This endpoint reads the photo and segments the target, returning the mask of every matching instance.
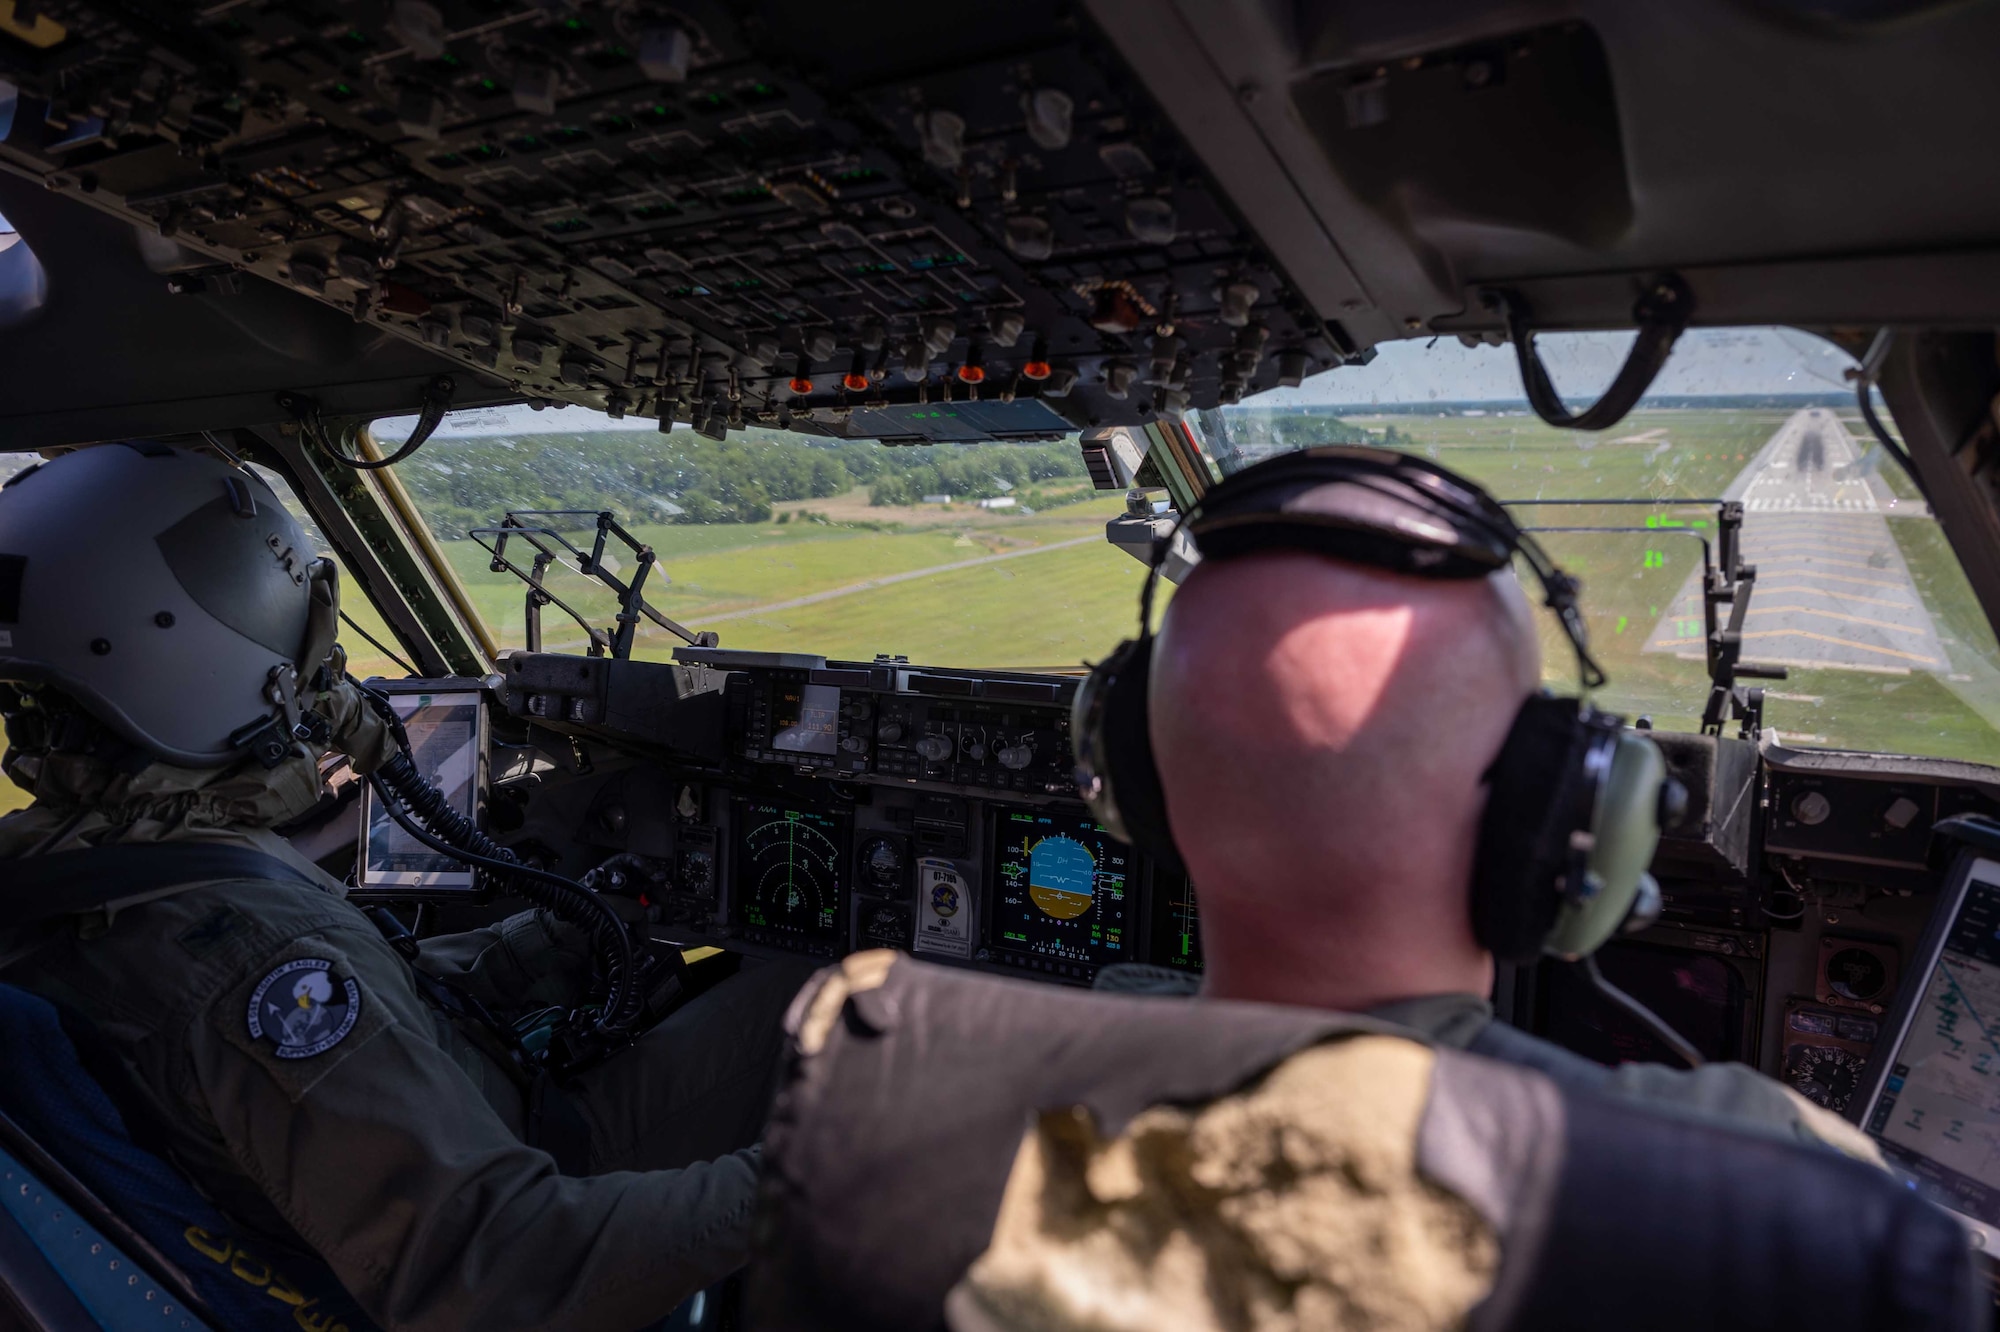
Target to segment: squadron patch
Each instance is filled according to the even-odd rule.
[[[280,965],[261,980],[250,996],[247,1017],[249,1035],[253,1040],[272,1039],[275,1057],[283,1059],[307,1059],[332,1049],[352,1032],[362,1011],[359,983],[352,978],[335,980],[330,960],[301,957]]]

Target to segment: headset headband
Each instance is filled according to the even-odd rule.
[[[1520,556],[1533,571],[1575,652],[1582,688],[1602,687],[1607,677],[1590,652],[1579,603],[1580,581],[1562,570],[1481,486],[1427,460],[1388,449],[1354,446],[1322,446],[1279,455],[1232,475],[1190,505],[1154,549],[1140,605],[1140,639],[1150,639],[1155,584],[1175,537],[1185,528],[1204,558],[1224,559],[1261,550],[1301,550],[1345,562],[1433,579],[1465,579],[1488,576]]]

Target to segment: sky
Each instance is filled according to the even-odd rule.
[[[1420,403],[1430,401],[1524,402],[1512,346],[1466,348],[1453,337],[1383,343],[1372,364],[1336,369],[1309,379],[1296,389],[1274,389],[1246,401],[1255,405]],[[1795,329],[1753,328],[1690,331],[1682,337],[1649,394],[1666,397],[1837,392],[1850,389],[1841,372],[1855,362],[1832,344]],[[1541,334],[1536,343],[1556,384],[1574,408],[1594,398],[1612,379],[1635,335],[1631,333]],[[652,419],[632,418],[619,422],[582,408],[513,407],[452,412],[437,432],[437,438],[598,430],[657,430]],[[405,438],[415,417],[382,422],[376,432],[385,441]]]

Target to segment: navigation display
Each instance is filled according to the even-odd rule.
[[[996,816],[991,878],[995,886],[990,946],[999,951],[1094,967],[1127,960],[1127,885],[1131,856],[1129,848],[1093,821],[1049,813],[1001,810]]]
[[[835,755],[841,691],[835,686],[810,684],[780,683],[773,687],[772,732],[771,746],[775,751],[830,756]]]
[[[742,925],[814,939],[834,939],[843,933],[848,830],[845,820],[828,814],[778,803],[749,802],[739,807],[739,833],[736,860],[736,911]]]
[[[1875,1097],[1864,1122],[1893,1165],[1902,1168],[1926,1197],[1986,1227],[2000,1227],[2000,865],[1982,859],[1960,867],[1961,894],[1944,893],[1938,911],[1951,913],[1940,937],[1926,952],[1932,960],[1921,992],[1901,1005],[1890,1029],[1894,1043],[1885,1062],[1875,1068]]]

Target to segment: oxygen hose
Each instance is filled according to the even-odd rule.
[[[594,1026],[599,1035],[615,1039],[624,1036],[638,1012],[640,997],[634,981],[636,966],[631,938],[621,917],[597,894],[569,878],[522,863],[514,853],[486,836],[417,771],[403,724],[386,695],[357,682],[356,686],[395,736],[400,751],[368,776],[387,813],[412,837],[434,850],[463,862],[500,881],[538,907],[583,930],[591,938],[608,987]]]

